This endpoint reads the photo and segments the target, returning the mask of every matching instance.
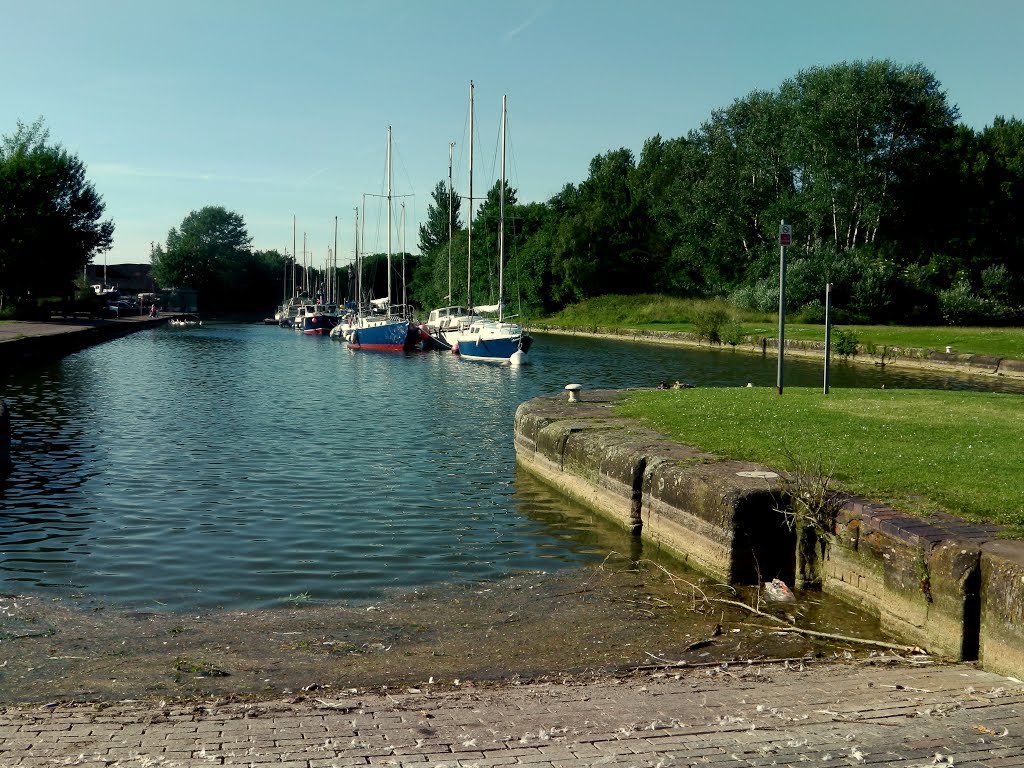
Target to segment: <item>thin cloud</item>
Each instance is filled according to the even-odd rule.
[[[191,181],[244,183],[253,184],[282,183],[278,180],[262,177],[250,177],[186,171],[177,171],[112,163],[94,163],[89,165],[89,171],[110,176],[119,176],[141,178],[166,179],[174,179]]]
[[[539,11],[517,27],[505,33],[502,38],[502,42],[507,42],[518,35],[529,27],[543,15],[544,11]]]
[[[304,186],[317,177],[328,171],[329,169],[327,166],[316,171],[302,180],[299,184],[300,186]]]

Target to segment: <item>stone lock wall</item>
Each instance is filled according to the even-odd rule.
[[[557,489],[609,517],[640,537],[717,579],[747,585],[777,577],[794,585],[798,568],[796,538],[779,510],[784,502],[781,481],[765,478],[771,469],[745,462],[725,460],[671,440],[633,420],[617,416],[614,406],[625,394],[619,391],[583,391],[580,402],[569,403],[566,396],[540,397],[522,404],[515,415],[515,445],[518,463]],[[955,659],[979,659],[989,671],[1024,677],[1024,542],[999,540],[998,526],[971,523],[943,514],[915,518],[867,500],[850,497],[841,510],[821,561],[821,589],[878,615],[884,630],[903,641]]]
[[[614,391],[588,391],[581,402],[569,404],[562,398],[539,398],[519,406],[515,417],[515,444],[518,462],[559,490],[601,512],[652,543],[722,580],[753,583],[757,573],[770,577],[792,575],[792,563],[777,566],[779,551],[792,551],[792,536],[773,509],[777,504],[771,485],[764,477],[746,477],[737,473],[768,471],[763,467],[746,462],[730,462],[669,440],[632,420],[616,417],[613,407],[622,394]]]

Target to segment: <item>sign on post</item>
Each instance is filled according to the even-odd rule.
[[[792,225],[786,224],[781,224],[779,231],[779,245],[787,247],[791,245],[792,237]]]

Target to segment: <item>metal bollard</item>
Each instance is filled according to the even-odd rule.
[[[581,384],[567,384],[564,389],[568,391],[568,402],[574,403],[579,401],[579,393],[582,389]]]

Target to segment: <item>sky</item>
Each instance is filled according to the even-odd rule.
[[[501,100],[507,96],[506,175],[520,202],[541,202],[586,179],[592,158],[625,147],[638,159],[646,139],[683,137],[720,109],[756,90],[773,91],[802,69],[856,60],[889,59],[901,65],[922,64],[935,74],[966,125],[981,130],[997,116],[1024,116],[1024,3],[1019,0],[539,0],[161,0],[0,0],[0,135],[42,116],[54,141],[80,157],[115,226],[113,247],[93,264],[141,263],[190,212],[214,204],[243,215],[254,248],[293,252],[321,267],[337,236],[339,265],[354,257],[356,210],[364,219],[363,250],[385,252],[388,127],[392,133],[392,249],[417,253],[418,231],[439,181],[447,184],[451,141],[454,191],[468,199],[469,83],[474,82],[473,196],[481,199],[500,177]]]

